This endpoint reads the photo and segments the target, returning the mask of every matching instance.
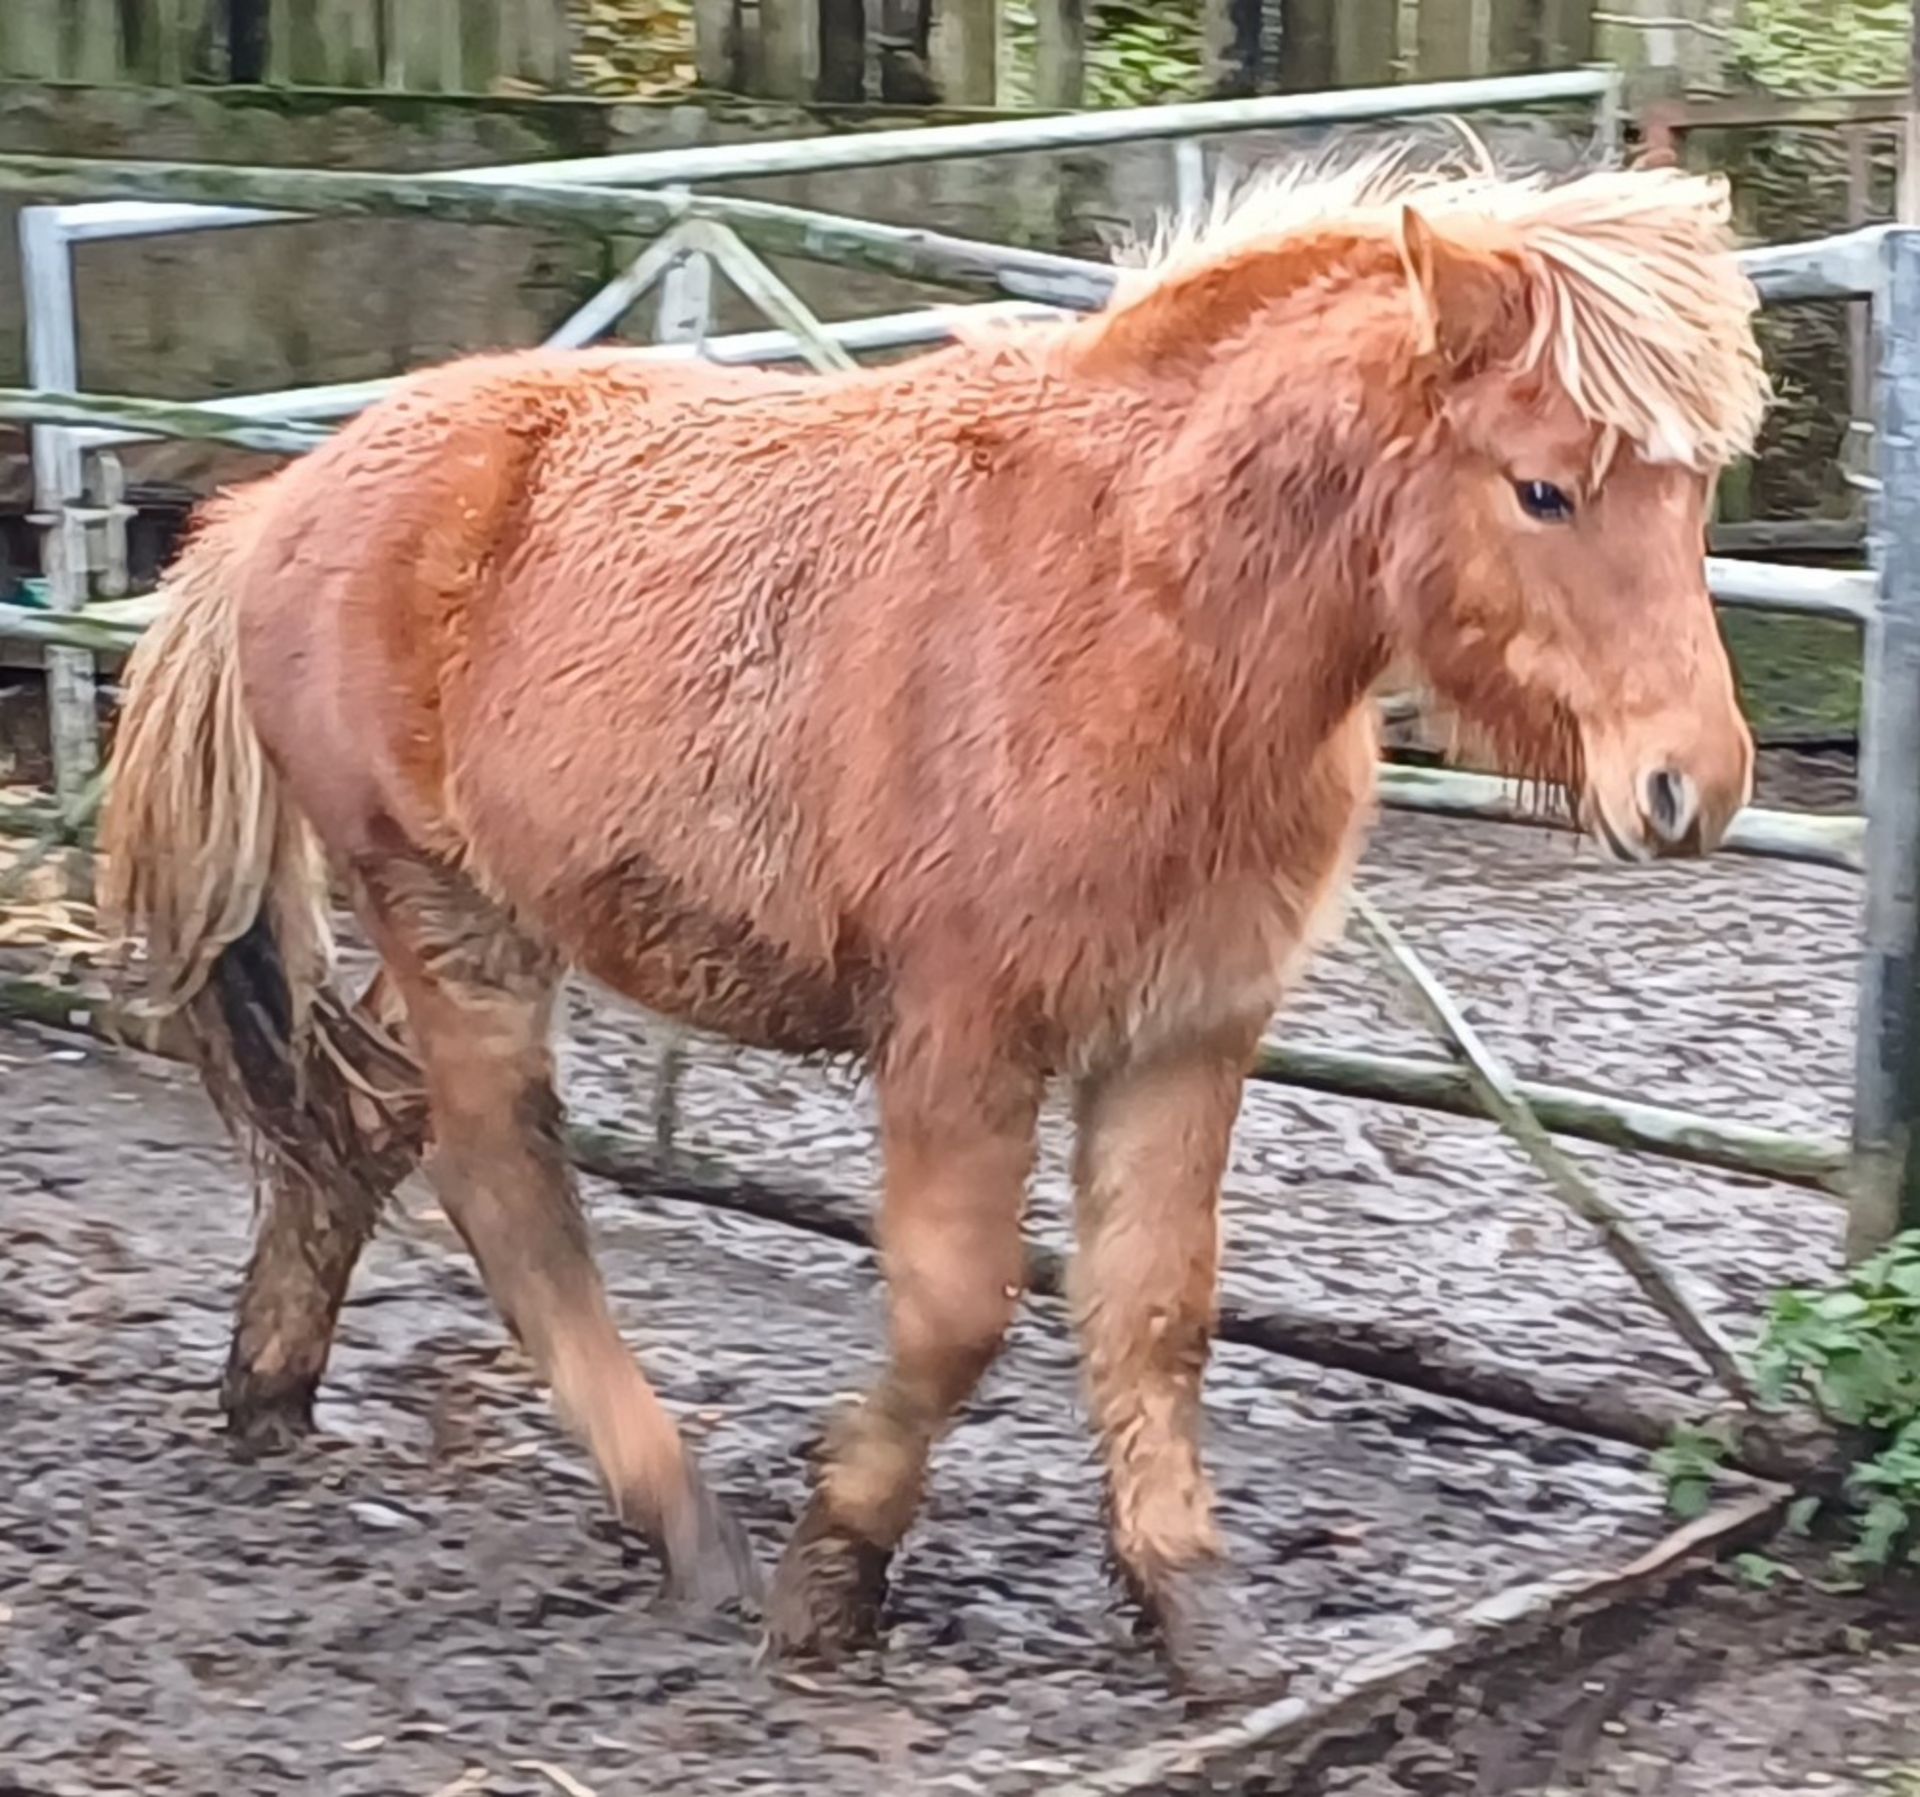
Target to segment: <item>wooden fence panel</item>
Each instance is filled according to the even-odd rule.
[[[64,0],[7,0],[0,7],[0,76],[28,80],[59,79],[65,75]]]
[[[473,5],[474,13],[492,11],[496,21],[494,62],[486,86],[501,78],[557,90],[569,85],[573,34],[565,0],[492,0],[489,6]]]
[[[262,65],[241,78],[260,78],[272,86],[487,93],[506,81],[558,92],[570,84],[573,42],[567,0],[266,0]],[[0,0],[0,79],[170,85],[229,80],[232,49],[226,0]]]
[[[385,86],[407,92],[438,93],[462,91],[465,84],[465,60],[461,31],[462,0],[388,0]]]

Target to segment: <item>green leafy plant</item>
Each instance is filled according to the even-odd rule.
[[[1757,84],[1780,93],[1813,93],[1892,88],[1901,85],[1912,12],[1910,0],[1747,0],[1730,35],[1736,60]]]
[[[1097,108],[1135,106],[1198,96],[1203,87],[1201,10],[1196,0],[1098,0],[1087,8],[1085,105]],[[1030,0],[1007,0],[1002,16],[1007,51],[1005,104],[1031,104],[1036,26]]]
[[[1844,1488],[1852,1534],[1838,1560],[1852,1574],[1901,1563],[1920,1563],[1920,1230],[1903,1234],[1832,1287],[1787,1289],[1775,1295],[1754,1361],[1754,1384],[1763,1402],[1777,1407],[1797,1398],[1856,1435],[1866,1450],[1848,1472]],[[1698,1514],[1728,1450],[1730,1437],[1718,1427],[1680,1430],[1655,1459],[1678,1514]],[[1815,1514],[1811,1500],[1801,1500],[1794,1521],[1804,1528]]]

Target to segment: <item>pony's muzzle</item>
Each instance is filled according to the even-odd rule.
[[[1703,852],[1703,816],[1700,793],[1693,779],[1682,770],[1667,764],[1644,775],[1640,781],[1639,808],[1645,841],[1656,855],[1691,855]]]

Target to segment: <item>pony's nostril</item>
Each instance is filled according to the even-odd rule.
[[[1644,783],[1644,808],[1646,819],[1654,833],[1663,841],[1670,844],[1677,843],[1691,834],[1697,814],[1697,800],[1692,782],[1683,774],[1671,768],[1661,768],[1648,775]]]

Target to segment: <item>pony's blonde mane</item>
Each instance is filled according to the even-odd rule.
[[[1735,260],[1725,182],[1672,169],[1599,170],[1554,183],[1538,176],[1502,177],[1482,155],[1477,166],[1416,166],[1402,150],[1283,167],[1221,191],[1195,215],[1165,223],[1155,238],[1124,250],[1114,308],[1128,308],[1199,268],[1305,236],[1398,237],[1404,209],[1414,210],[1440,239],[1478,252],[1511,253],[1534,279],[1534,327],[1520,364],[1553,377],[1604,438],[1624,438],[1649,460],[1712,470],[1751,450],[1770,394],[1752,324],[1758,296]]]

